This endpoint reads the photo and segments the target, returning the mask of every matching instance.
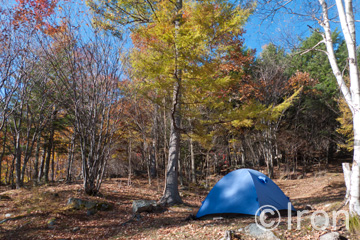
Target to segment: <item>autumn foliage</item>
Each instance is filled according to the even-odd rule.
[[[24,25],[27,25],[32,28],[41,30],[48,34],[51,34],[59,30],[57,24],[52,21],[51,17],[56,13],[55,11],[59,0],[17,0],[13,10],[13,24],[16,29]]]

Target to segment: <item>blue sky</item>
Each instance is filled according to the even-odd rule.
[[[312,34],[309,26],[315,29],[318,28],[322,30],[319,24],[315,21],[305,17],[300,17],[293,14],[281,13],[283,14],[278,14],[271,20],[270,18],[263,20],[262,16],[259,12],[255,11],[255,14],[251,15],[245,27],[246,33],[244,36],[246,46],[253,49],[257,49],[257,57],[259,54],[263,46],[271,42],[278,46],[281,46],[288,50],[299,44],[299,39],[304,39]],[[341,27],[339,23],[331,22],[332,32],[336,29],[341,30]],[[357,23],[357,43],[359,46],[360,32],[359,23]],[[297,2],[298,6],[292,8],[301,12],[303,7],[301,5],[302,2]],[[332,8],[331,15],[337,14],[336,8]],[[355,18],[360,21],[360,13],[355,13]],[[358,6],[359,2],[358,0],[354,0],[354,6]]]
[[[302,22],[295,20],[295,17],[291,18],[291,16],[285,20],[285,16],[281,16],[273,21],[267,20],[263,21],[256,15],[252,15],[249,20],[245,26],[245,30],[246,32],[244,36],[246,46],[253,49],[257,49],[257,55],[260,53],[263,46],[271,42],[275,44],[275,45],[279,45],[287,49],[292,47],[298,43],[298,37],[304,38],[308,37],[311,33],[307,25],[314,27],[315,24],[312,22]]]
[[[309,36],[311,32],[308,25],[314,28],[319,28],[319,25],[313,21],[306,21],[302,18],[291,14],[277,14],[273,20],[269,19],[261,20],[262,16],[257,10],[252,16],[250,16],[249,20],[245,26],[246,33],[244,36],[246,46],[257,50],[257,57],[259,54],[263,46],[271,42],[286,49],[290,49],[299,43],[299,38],[303,39]],[[83,28],[83,31],[86,31],[86,23],[90,22],[86,13],[87,9],[85,4],[85,0],[68,0],[62,3],[64,4],[65,12],[71,15],[72,21],[74,21]],[[301,6],[301,2],[297,2],[296,10],[302,11],[303,6]],[[357,40],[360,36],[360,30],[358,27],[357,32]],[[9,0],[7,4],[13,4],[15,0]],[[360,14],[357,14],[356,18],[360,21]],[[357,4],[359,0],[354,0],[355,4]],[[73,10],[67,11],[70,7]],[[337,26],[333,23],[332,23],[335,27]]]

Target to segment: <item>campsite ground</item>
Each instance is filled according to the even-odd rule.
[[[154,180],[152,185],[148,185],[146,178],[134,178],[130,187],[127,183],[127,179],[123,178],[105,180],[102,189],[103,197],[88,197],[84,195],[80,183],[68,185],[58,183],[45,186],[33,187],[17,190],[11,190],[3,186],[0,190],[0,219],[10,219],[0,224],[0,239],[7,239],[222,239],[226,230],[234,230],[238,239],[252,239],[245,236],[243,232],[238,230],[254,222],[254,217],[213,220],[198,220],[184,221],[189,214],[195,214],[208,191],[204,188],[192,186],[184,188],[180,191],[185,204],[168,208],[164,213],[142,213],[142,218],[138,220],[132,220],[132,200],[139,199],[159,199],[162,192],[163,181]],[[291,199],[296,208],[302,209],[307,205],[312,205],[313,211],[323,210],[330,214],[334,210],[341,206],[345,192],[343,176],[340,166],[329,166],[326,170],[310,172],[301,179],[295,176],[291,179],[279,179],[275,181],[280,187]],[[314,230],[311,226],[310,214],[302,218],[300,229],[296,229],[299,222],[296,217],[292,218],[291,230],[288,229],[288,218],[283,218],[278,228],[273,231],[281,239],[316,239],[321,235],[332,230],[336,230],[346,237],[352,239],[356,239],[354,235],[350,236],[344,225],[344,221],[338,221],[336,229],[329,228],[323,231]],[[91,215],[84,210],[73,210],[66,206],[68,197],[75,197],[112,203],[114,207],[111,211],[99,211]],[[218,178],[213,177],[214,184]]]

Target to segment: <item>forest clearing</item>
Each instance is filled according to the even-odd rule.
[[[4,239],[261,239],[356,239],[360,229],[360,49],[359,44],[360,0],[321,0],[315,1],[277,0],[0,0],[0,237]],[[259,227],[274,223],[277,215],[271,209],[279,210],[279,225],[269,232]],[[252,217],[225,218],[225,214],[244,214]],[[318,224],[325,226],[321,231],[317,229]]]
[[[221,239],[227,230],[234,230],[237,237],[232,239],[255,239],[238,230],[254,222],[254,217],[246,217],[212,220],[186,220],[190,213],[195,215],[209,190],[194,186],[180,187],[180,191],[184,204],[172,206],[162,213],[141,213],[141,218],[132,220],[132,200],[142,199],[157,200],[161,198],[163,187],[163,180],[159,181],[160,187],[156,181],[149,187],[146,178],[136,177],[132,180],[131,186],[127,186],[128,178],[108,179],[104,181],[100,197],[90,197],[84,194],[80,184],[73,183],[69,185],[59,183],[38,187],[28,187],[17,190],[11,190],[1,187],[1,203],[0,213],[3,220],[9,212],[14,220],[10,220],[1,224],[0,239],[200,239]],[[345,188],[342,170],[338,165],[331,165],[327,170],[315,171],[307,174],[303,179],[274,180],[290,199],[297,209],[303,209],[307,205],[311,205],[314,210],[323,210],[330,214],[334,210],[340,207],[344,200]],[[343,218],[339,217],[339,223],[336,230],[330,226],[322,231],[312,229],[309,216],[302,218],[301,229],[296,229],[296,217],[292,218],[293,223],[292,230],[287,230],[287,225],[288,218],[284,217],[279,227],[274,230],[275,235],[281,239],[315,239],[331,230],[340,232],[341,236],[356,240],[356,235],[352,235],[346,230]],[[67,207],[66,203],[70,197],[74,197],[104,201],[112,204],[114,208],[108,211],[99,211],[89,216],[85,210],[74,210]],[[212,184],[216,183],[214,178]]]

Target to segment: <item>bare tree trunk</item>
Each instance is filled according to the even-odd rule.
[[[21,176],[21,162],[22,164],[21,153],[20,137],[20,133],[21,132],[17,131],[16,136],[15,149],[16,159],[15,164],[16,182],[16,188],[21,188],[23,184],[22,185]]]
[[[157,119],[158,105],[155,104],[154,108],[154,116],[152,130],[152,144],[150,148],[150,174],[151,178],[155,178],[157,175],[157,153],[156,155],[157,149],[157,131],[158,123]]]
[[[206,175],[205,188],[209,188],[209,178],[210,172],[209,174],[210,169],[209,154],[209,150],[207,150],[206,155]]]
[[[54,182],[55,180],[55,147],[54,143],[52,147],[52,151],[51,166],[51,181]]]
[[[45,142],[44,142],[42,150],[43,151],[40,167],[38,177],[38,181],[39,183],[42,179],[44,174],[44,168],[46,159],[46,155]]]
[[[174,75],[175,80],[173,93],[172,106],[170,135],[169,148],[168,167],[167,165],[166,179],[164,192],[162,197],[159,202],[166,205],[173,205],[182,202],[178,189],[178,163],[180,147],[180,130],[179,128],[181,120],[180,110],[181,106],[181,69],[177,68],[180,66],[175,66],[175,70]],[[182,0],[176,0],[176,7],[175,9],[178,14],[174,22],[175,26],[175,42],[176,42],[179,29],[180,29],[182,14],[180,11],[182,8]],[[177,44],[175,44],[175,62],[177,62],[179,55],[179,50]]]
[[[239,165],[239,161],[240,163],[239,158],[237,151],[237,147],[234,140],[233,142],[232,140],[232,146],[234,154],[235,164],[236,166]]]
[[[36,183],[38,181],[39,169],[39,162],[40,150],[40,146],[41,134],[39,134],[37,138],[36,145],[37,143],[36,147],[35,156],[34,171],[33,178]]]
[[[164,156],[163,161],[164,159],[163,164],[164,168],[166,169],[166,160],[168,155],[167,150],[167,141],[168,143],[167,134],[167,126],[166,111],[165,102],[166,104],[166,100],[165,97],[163,102],[164,106],[164,110],[163,110],[164,112],[163,117],[164,125],[163,130],[164,128],[164,136],[163,141],[164,139],[163,145],[163,149],[164,153],[163,158]]]
[[[245,141],[247,145],[250,150],[252,157],[252,164],[253,168],[255,166],[255,162],[257,157],[256,158],[256,154],[251,143],[250,144],[250,140],[246,139],[245,140]]]
[[[6,149],[7,133],[7,125],[5,122],[4,130],[5,128],[4,132],[2,151],[0,157],[0,186],[2,183],[1,177],[2,173],[2,164],[3,158],[5,154]]]
[[[196,176],[195,165],[195,161],[193,142],[193,140],[190,136],[190,145],[189,143],[190,147],[190,151],[191,165],[191,179],[192,183],[196,183]]]
[[[156,140],[154,137],[152,140],[152,144],[150,148],[149,156],[150,160],[150,177],[155,179],[157,170],[156,164],[157,166],[156,151]]]
[[[52,153],[54,142],[54,133],[55,131],[54,126],[55,128],[54,123],[56,116],[57,111],[54,107],[54,109],[51,116],[50,125],[50,133],[47,147],[48,147],[47,151],[47,155],[45,163],[44,173],[44,177],[45,183],[48,183],[49,181],[49,175],[51,160]]]
[[[148,178],[148,184],[151,185],[151,175],[150,171],[151,165],[151,155],[149,151],[148,150],[148,145],[146,141],[146,137],[144,132],[142,133],[143,139],[143,144],[142,155],[143,161],[146,165],[146,167]],[[145,131],[144,129],[143,131]]]
[[[157,188],[159,192],[160,190],[160,183],[158,171],[159,167],[159,133],[158,135],[159,123],[160,122],[158,119],[159,107],[156,103],[155,108],[156,113],[154,118],[153,137],[153,145],[152,143],[154,158],[154,167],[153,172],[154,176],[152,177],[156,177],[157,183]]]
[[[14,173],[13,175],[14,171],[15,163],[16,159],[16,155],[14,155],[11,165],[10,170],[9,183],[10,183],[12,188],[15,188],[16,186],[14,180]]]
[[[127,185],[130,186],[131,184],[132,169],[132,165],[131,161],[132,161],[131,157],[132,151],[132,141],[130,137],[129,139],[128,155],[128,180]]]
[[[240,149],[241,153],[240,152],[241,156],[241,163],[242,167],[245,167],[246,166],[246,162],[245,151],[243,146],[243,142],[242,141]]]
[[[4,178],[5,182],[4,180],[5,185],[8,185],[10,183],[9,174],[9,170],[10,166],[7,164],[5,175],[5,180]]]
[[[179,181],[181,186],[183,186],[183,179],[182,168],[181,153],[180,151],[179,154],[178,165]]]
[[[180,146],[180,131],[177,126],[180,126],[180,116],[177,112],[177,108],[176,105],[179,104],[178,93],[179,95],[180,88],[179,84],[175,84],[175,87],[173,95],[173,116],[171,119],[170,137],[169,146],[169,152],[167,169],[166,174],[166,179],[164,192],[162,197],[160,200],[161,203],[167,205],[173,205],[178,203],[182,203],[181,197],[180,197],[178,189],[178,162]]]
[[[51,131],[48,142],[47,154],[45,162],[44,173],[44,179],[45,183],[47,183],[49,182],[49,178],[50,164],[52,152],[53,139],[54,133],[53,126]]]
[[[75,139],[75,131],[72,135],[71,140],[70,147],[69,145],[68,152],[68,164],[67,169],[66,182],[69,183],[72,181],[72,166],[74,158]]]

